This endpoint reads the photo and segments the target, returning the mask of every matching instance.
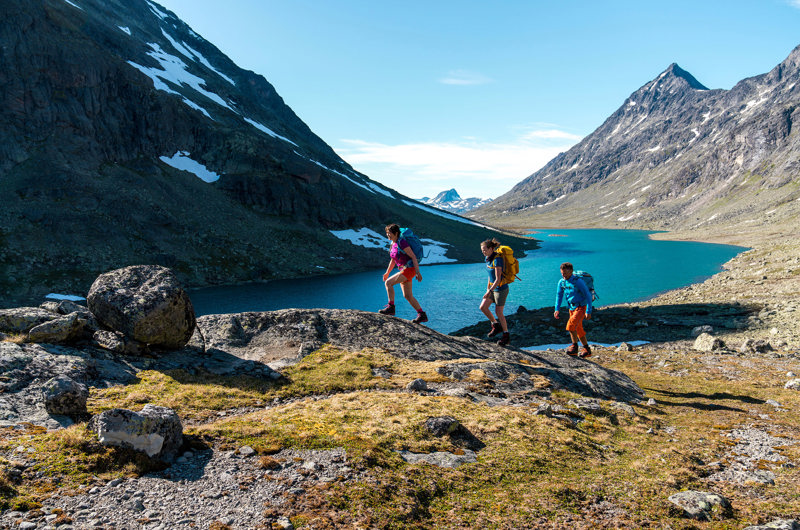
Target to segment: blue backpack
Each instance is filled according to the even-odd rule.
[[[417,259],[418,263],[421,262],[424,256],[423,250],[423,246],[420,240],[413,232],[410,228],[400,228],[400,234],[399,239],[405,239],[408,243],[410,247]]]
[[[593,284],[593,278],[591,274],[585,271],[576,270],[573,273],[576,277],[581,278],[586,285],[588,289],[592,296],[593,301],[599,298],[594,289]]]

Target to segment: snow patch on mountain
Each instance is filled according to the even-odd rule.
[[[382,248],[388,250],[390,247],[390,242],[387,238],[368,228],[364,227],[359,229],[335,230],[330,231],[331,234],[340,239],[350,241],[352,244],[368,248]],[[446,256],[448,244],[427,238],[421,238],[420,240],[423,245],[423,261],[422,265],[439,264],[456,262],[457,260]]]
[[[156,43],[148,43],[152,51],[147,54],[157,61],[161,68],[147,67],[138,64],[132,61],[126,61],[132,66],[151,78],[156,89],[181,96],[180,94],[168,86],[166,82],[181,86],[188,86],[212,101],[229,110],[236,112],[225,100],[218,95],[203,88],[206,83],[204,79],[194,75],[187,71],[187,66],[181,59],[166,52]]]
[[[245,121],[254,127],[267,134],[271,136],[282,140],[297,146],[297,144],[289,139],[278,134],[273,131],[264,125],[260,123],[248,118],[244,118]]]
[[[171,157],[162,156],[159,160],[174,168],[187,171],[193,174],[205,182],[216,182],[220,177],[220,175],[207,169],[204,165],[190,158],[190,153],[183,151],[178,151]]]

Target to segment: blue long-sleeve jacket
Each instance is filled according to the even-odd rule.
[[[590,292],[584,281],[573,274],[569,279],[562,279],[558,282],[556,302],[555,303],[555,310],[559,312],[563,298],[565,299],[570,310],[573,310],[580,306],[586,306],[586,314],[590,315],[592,311],[592,297]]]

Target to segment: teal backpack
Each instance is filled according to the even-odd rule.
[[[573,273],[575,277],[581,278],[586,285],[588,289],[592,296],[593,301],[600,297],[597,295],[593,285],[593,278],[591,274],[585,271],[576,270]]]
[[[420,240],[413,232],[410,228],[400,228],[400,234],[399,239],[405,239],[408,243],[410,247],[417,259],[417,263],[421,262],[424,256],[423,246]]]

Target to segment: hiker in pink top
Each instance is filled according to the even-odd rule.
[[[422,276],[419,269],[418,258],[406,240],[401,237],[400,225],[392,224],[385,227],[387,237],[392,241],[389,264],[383,276],[388,298],[388,304],[378,312],[387,315],[395,315],[395,309],[394,299],[395,295],[394,286],[400,284],[404,297],[418,313],[412,322],[417,323],[427,322],[428,318],[418,302],[413,295],[412,289],[413,287],[412,280],[416,275],[417,281],[422,281]],[[391,273],[395,266],[401,270],[393,275]]]

